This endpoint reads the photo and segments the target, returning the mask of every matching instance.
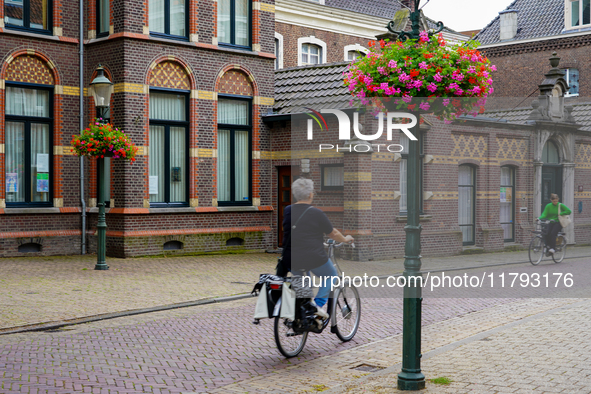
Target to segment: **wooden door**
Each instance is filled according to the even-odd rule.
[[[293,172],[300,172],[290,166],[282,166],[278,168],[278,238],[278,246],[282,248],[283,242],[283,228],[282,226],[284,215],[283,215],[285,207],[292,204],[291,184],[300,176],[293,175]]]

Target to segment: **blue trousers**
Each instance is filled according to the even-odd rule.
[[[321,266],[311,270],[312,273],[322,279],[323,286],[319,287],[319,289],[314,301],[320,307],[324,306],[327,303],[331,288],[331,277],[339,275],[331,260],[329,259],[326,263]]]

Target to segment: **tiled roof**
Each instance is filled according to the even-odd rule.
[[[508,110],[486,111],[481,119],[493,119],[499,121],[504,121],[509,123],[526,124],[529,116],[532,111],[531,107],[524,107]],[[591,131],[591,103],[573,103],[573,109],[572,114],[575,119],[577,124],[582,125],[581,130],[587,131]]]
[[[284,69],[275,71],[275,100],[274,113],[285,114],[307,112],[305,107],[316,108],[348,108],[351,96],[344,84],[343,72],[347,70],[348,61],[340,63],[335,63]]]
[[[396,0],[325,0],[325,5],[331,7],[338,8],[364,14],[391,19],[392,19],[397,11],[404,7]]]
[[[564,14],[565,0],[516,0],[508,6],[505,10],[517,10],[517,34],[513,40],[519,40],[558,35],[563,31],[565,26]],[[500,16],[497,15],[493,20],[476,35],[476,39],[483,45],[497,43],[501,42],[500,37]]]

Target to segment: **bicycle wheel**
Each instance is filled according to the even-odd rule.
[[[556,247],[555,252],[552,256],[553,259],[555,263],[559,263],[563,261],[565,257],[567,245],[566,240],[564,236],[559,236],[557,239]]]
[[[334,300],[332,315],[334,331],[341,341],[346,342],[352,339],[358,330],[361,314],[361,305],[358,290],[354,287],[346,286],[335,289]]]
[[[288,358],[297,356],[303,349],[307,340],[308,332],[296,333],[292,327],[293,321],[277,316],[276,315],[274,325],[274,335],[276,344],[281,354]]]
[[[529,248],[529,258],[532,265],[538,265],[541,261],[543,257],[544,253],[544,243],[541,237],[536,236],[531,240]]]

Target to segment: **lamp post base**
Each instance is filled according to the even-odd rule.
[[[412,373],[406,373],[402,372],[398,375],[397,388],[399,390],[409,391],[416,390],[420,390],[425,388],[425,378],[423,374],[419,372],[418,374]],[[408,376],[402,377],[402,375],[410,375]]]
[[[106,263],[102,262],[103,263],[98,263],[96,264],[94,269],[97,270],[108,270],[109,268],[109,267]]]

